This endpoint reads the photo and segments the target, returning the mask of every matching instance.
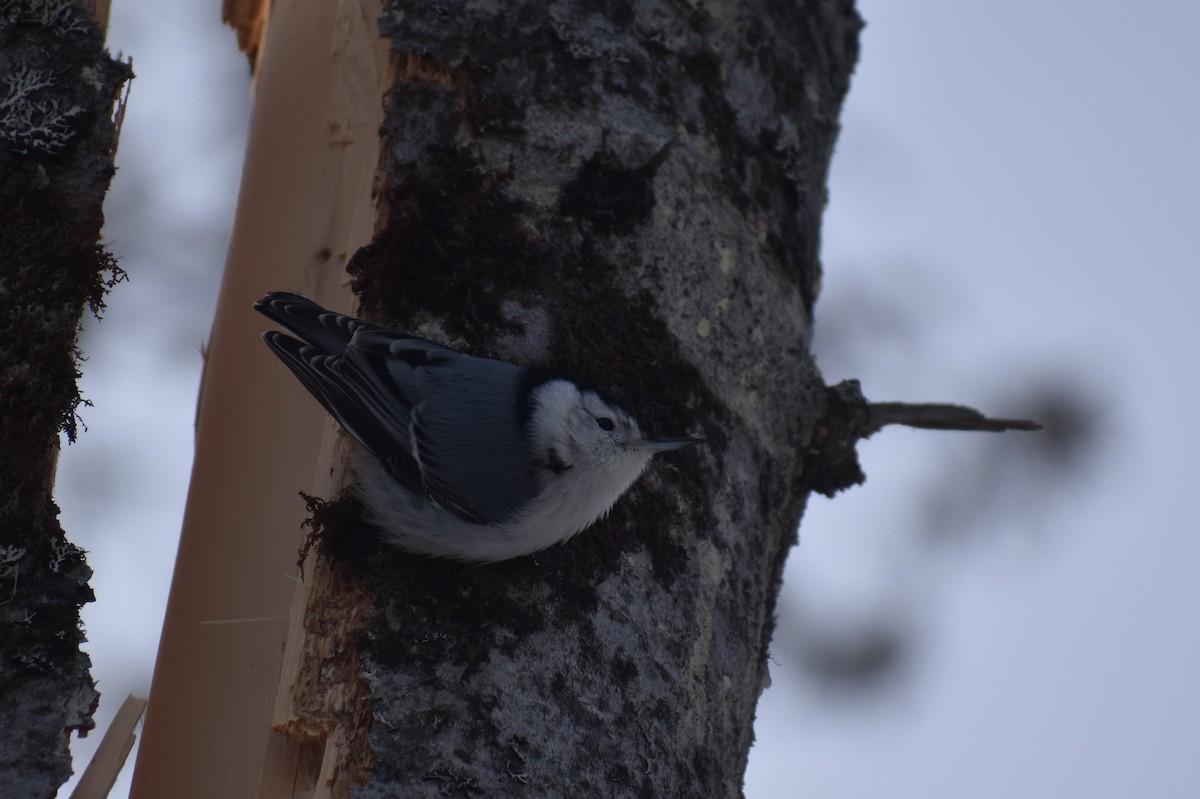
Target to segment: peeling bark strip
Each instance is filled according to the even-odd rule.
[[[65,539],[51,495],[60,432],[74,441],[79,406],[77,332],[83,308],[100,311],[106,290],[123,276],[114,259],[97,244],[102,220],[102,202],[113,172],[116,132],[112,117],[119,90],[132,75],[128,66],[111,59],[105,51],[103,33],[77,4],[63,0],[3,0],[0,4],[0,236],[0,796],[51,797],[70,774],[69,732],[93,728],[91,715],[98,698],[89,673],[90,661],[81,651],[80,607],[93,599],[84,553]]]
[[[558,366],[611,393],[654,433],[685,428],[709,437],[707,451],[655,465],[606,520],[567,544],[531,557],[484,567],[417,558],[378,548],[346,561],[376,605],[362,637],[364,673],[372,691],[376,768],[355,796],[739,796],[760,688],[764,685],[778,583],[807,496],[802,460],[827,397],[808,350],[826,175],[861,24],[849,1],[691,5],[660,2],[479,4],[449,0],[434,4],[394,3],[380,22],[402,64],[385,121],[388,224],[349,266],[365,310],[484,355]]]

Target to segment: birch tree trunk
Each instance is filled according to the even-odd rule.
[[[378,761],[361,797],[517,794],[544,796],[739,796],[751,738],[755,706],[765,682],[777,591],[807,496],[803,458],[823,409],[824,385],[807,351],[817,287],[820,219],[840,106],[856,56],[860,22],[849,2],[686,4],[649,1],[620,3],[390,4],[380,24],[403,65],[386,120],[387,226],[349,265],[365,309],[404,328],[433,331],[482,355],[553,364],[610,392],[655,434],[702,433],[708,448],[659,460],[603,523],[541,555],[482,568],[381,552],[350,569],[375,602],[360,649],[375,719],[368,739]]]

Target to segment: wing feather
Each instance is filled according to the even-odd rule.
[[[306,297],[285,292],[273,292],[254,307],[299,338],[276,332],[264,333],[264,341],[318,401],[362,446],[374,455],[404,488],[471,522],[484,523],[490,520],[462,496],[462,488],[443,478],[444,471],[433,456],[436,449],[421,422],[420,409],[432,385],[424,370],[468,357],[443,346],[324,309]]]

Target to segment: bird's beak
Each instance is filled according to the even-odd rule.
[[[706,439],[694,437],[668,437],[666,438],[648,439],[640,442],[641,448],[655,452],[660,452],[674,450],[699,444],[706,443]]]

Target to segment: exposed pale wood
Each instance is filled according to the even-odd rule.
[[[134,729],[146,709],[147,700],[130,694],[119,709],[80,780],[71,795],[71,799],[103,799],[107,797],[135,741]]]
[[[265,28],[271,12],[271,0],[224,0],[222,8],[222,20],[236,31],[239,48],[254,62],[265,35]]]
[[[310,744],[321,756],[320,763],[311,762],[306,765],[317,770],[296,781],[314,786],[316,797],[346,797],[355,776],[371,765],[371,752],[366,740],[370,719],[363,716],[361,664],[353,640],[370,608],[370,600],[324,560],[309,552],[302,570],[304,578],[296,591],[292,606],[272,726],[300,745]],[[343,438],[330,428],[322,448],[320,463],[336,465],[317,474],[313,489],[322,496],[334,496],[342,487],[343,469],[338,466]]]
[[[298,717],[285,729],[315,728],[319,737],[307,741],[272,730],[278,694],[290,690],[291,675],[305,672],[302,665],[290,664],[288,683],[279,684],[292,617],[306,618],[293,604],[300,583],[296,561],[305,509],[296,492],[338,482],[337,466],[316,460],[332,427],[328,418],[259,341],[266,322],[250,306],[269,289],[296,289],[331,307],[350,310],[351,297],[343,270],[350,253],[370,239],[376,219],[374,178],[380,147],[378,132],[389,68],[387,47],[374,30],[379,1],[310,3],[280,0],[271,6],[270,25],[257,27],[255,104],[241,191],[198,404],[196,454],[180,546],[133,784],[132,797],[313,796],[329,790],[321,771],[332,774],[341,749],[323,745],[328,730]],[[226,3],[227,18],[232,8],[266,7]]]

